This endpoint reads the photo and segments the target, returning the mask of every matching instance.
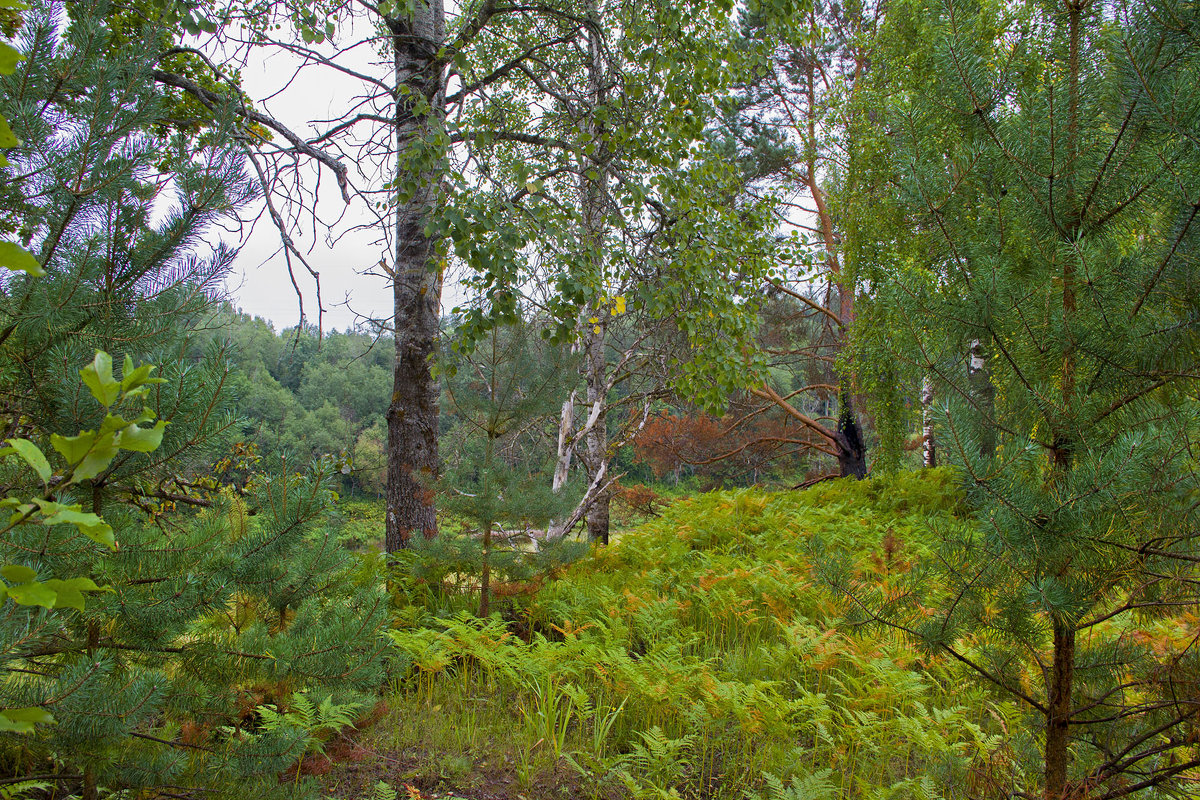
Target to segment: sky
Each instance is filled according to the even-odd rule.
[[[311,220],[291,231],[294,241],[320,275],[324,330],[344,330],[367,317],[386,317],[391,309],[390,286],[380,277],[362,274],[382,258],[383,246],[374,242],[378,234],[348,229],[371,219],[359,197],[347,208],[328,169],[322,177],[317,209],[327,221],[340,216],[342,221],[329,229]],[[310,121],[340,117],[349,99],[362,92],[360,82],[329,69],[309,68],[296,80],[291,80],[301,59],[285,52],[254,49],[242,74],[243,88],[268,113],[304,137],[324,128]],[[232,303],[250,315],[268,318],[278,330],[295,325],[300,318],[300,301],[288,275],[279,233],[260,204],[255,212],[264,211],[251,227],[225,235],[230,239],[243,238],[239,256],[226,284]],[[296,278],[302,297],[305,321],[316,324],[318,308],[314,282],[300,264],[295,264]],[[349,56],[347,66],[386,79],[388,70],[373,63],[369,52]]]

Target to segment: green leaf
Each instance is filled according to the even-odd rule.
[[[46,723],[53,722],[53,718],[51,714],[44,709],[39,707],[26,707],[28,708],[8,709],[4,709],[2,713],[9,719],[13,721],[17,721],[39,723]]]
[[[20,146],[21,142],[12,130],[6,117],[0,114],[0,148],[11,148]]]
[[[4,711],[0,711],[0,732],[25,733],[32,733],[35,727],[29,723],[19,723],[10,721]]]
[[[71,482],[75,482],[93,478],[101,473],[111,462],[117,453],[117,448],[115,442],[115,434],[99,438],[96,445],[76,467],[71,477]]]
[[[34,605],[53,609],[57,599],[57,594],[43,583],[35,582],[29,582],[18,585],[8,587],[6,593],[16,603],[22,605]]]
[[[16,65],[26,57],[17,50],[9,45],[0,42],[0,74],[10,74],[15,71]]]
[[[5,498],[0,504],[0,508],[12,509],[13,511],[9,519],[9,524],[14,525],[23,518],[35,511],[36,507],[31,503],[22,503],[18,498]]]
[[[134,368],[132,360],[127,354],[124,360],[121,384],[121,389],[127,393],[146,384],[166,383],[166,379],[149,377],[156,366],[147,364]]]
[[[0,732],[28,733],[33,732],[35,724],[53,723],[55,718],[43,709],[34,707],[30,708],[8,709],[0,710]],[[0,0],[1,4],[6,0]]]
[[[8,443],[37,473],[44,485],[49,479],[52,472],[50,465],[42,451],[33,443],[25,439],[8,439]]]
[[[22,565],[13,565],[11,564],[0,567],[0,574],[7,580],[12,583],[17,584],[27,583],[34,580],[37,574],[33,569]]]
[[[136,425],[140,425],[141,423],[154,421],[157,416],[156,412],[152,409],[144,406],[142,411],[136,419],[132,420],[132,424]]]
[[[90,512],[82,512],[78,506],[68,507],[58,506],[57,512],[42,521],[42,525],[51,526],[62,524],[72,524],[83,534],[94,541],[111,549],[115,549],[115,539],[112,528],[97,515]]]
[[[104,591],[89,578],[74,578],[69,580],[51,579],[44,581],[44,585],[56,592],[57,598],[55,604],[55,608],[70,607],[82,611],[85,607],[84,591]]]
[[[102,438],[109,434],[118,437],[120,433],[132,423],[119,415],[112,414],[108,414],[102,422],[98,432],[99,437]]]
[[[112,361],[111,356],[103,351],[97,350],[93,362],[79,371],[83,381],[97,401],[105,407],[109,407],[116,401],[120,394],[121,384],[113,378]]]
[[[34,256],[14,243],[4,241],[0,241],[0,267],[15,271],[23,271],[33,277],[39,277],[44,275],[44,271]],[[0,123],[0,139],[2,137],[4,125]]]
[[[150,452],[154,450],[161,444],[163,433],[167,423],[164,421],[160,421],[151,428],[142,428],[132,425],[124,429],[116,440],[117,446],[121,449],[140,452]]]
[[[70,464],[74,464],[82,460],[95,441],[97,435],[95,431],[83,431],[75,436],[67,437],[56,434],[51,434],[51,443],[55,450]]]
[[[56,434],[51,436],[51,444],[74,468],[71,478],[71,482],[93,478],[106,468],[117,453],[116,432],[105,431],[99,434],[94,431],[85,431],[73,437],[63,437]]]

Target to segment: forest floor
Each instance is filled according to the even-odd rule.
[[[902,636],[854,621],[845,586],[864,602],[902,595],[908,575],[934,553],[942,537],[969,524],[955,478],[943,469],[856,482],[835,481],[800,492],[728,491],[695,496],[578,560],[513,582],[490,618],[477,618],[470,582],[429,577],[429,565],[414,561],[394,584],[402,597],[390,637],[393,643],[392,685],[371,716],[305,761],[300,771],[318,779],[325,796],[351,800],[466,798],[470,800],[651,800],[674,797],[719,800],[951,797],[955,787],[973,786],[981,796],[1010,780],[1026,757],[1037,758],[1036,725],[1015,702],[968,677],[954,661],[917,649]]]
[[[306,759],[299,772],[319,779],[324,795],[349,800],[417,800],[423,798],[538,800],[688,797],[723,800],[786,796],[786,782],[799,781],[806,798],[857,796],[873,785],[905,797],[904,784],[926,780],[934,765],[942,780],[958,779],[996,747],[995,731],[1017,713],[1012,706],[961,687],[960,677],[938,660],[922,658],[896,636],[859,634],[843,624],[838,598],[818,579],[814,548],[832,548],[852,559],[864,580],[887,583],[926,553],[931,531],[959,523],[957,493],[948,475],[938,472],[914,478],[830,483],[804,492],[729,491],[682,500],[651,520],[567,566],[555,565],[499,604],[501,611],[482,621],[470,612],[478,601],[461,579],[431,587],[427,565],[415,564],[406,610],[391,632],[398,658],[386,698],[363,722]]]
[[[383,700],[358,726],[345,731],[327,745],[324,753],[307,755],[299,773],[317,777],[327,797],[348,800],[390,800],[393,790],[399,800],[559,800],[583,796],[617,800],[626,794],[615,781],[606,792],[593,780],[587,780],[565,759],[553,760],[535,751],[532,758],[520,747],[519,722],[510,725],[500,720],[473,743],[465,742],[461,727],[467,719],[460,708],[447,709],[440,705],[412,704],[402,697],[396,709]]]

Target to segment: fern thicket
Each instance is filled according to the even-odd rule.
[[[396,688],[416,702],[441,704],[449,696],[480,697],[505,709],[530,746],[552,740],[581,771],[617,781],[636,797],[741,796],[748,786],[770,792],[769,772],[785,786],[831,785],[829,797],[959,797],[954,787],[982,784],[993,771],[1009,768],[1011,751],[1021,740],[1004,733],[1019,715],[1014,705],[962,680],[961,672],[943,658],[921,656],[897,637],[844,629],[840,598],[815,579],[813,555],[835,551],[849,554],[862,578],[890,587],[932,548],[940,530],[964,526],[952,474],[939,472],[820,486],[801,494],[769,494],[753,491],[711,494],[678,504],[662,517],[576,564],[529,599],[519,612],[532,633],[524,638],[497,616],[481,620],[465,612],[448,617],[425,611],[391,633],[406,675]]]

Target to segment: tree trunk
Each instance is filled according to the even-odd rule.
[[[605,320],[598,317],[601,321],[589,330],[586,357],[586,398],[595,419],[585,436],[588,472],[593,481],[607,465],[609,457],[608,449],[606,397],[607,389],[605,351],[604,347],[606,324]],[[609,540],[609,509],[610,493],[603,489],[597,496],[587,511],[586,518],[589,540],[606,544]]]
[[[609,458],[607,432],[607,365],[605,359],[605,345],[609,314],[598,301],[590,318],[596,322],[584,321],[585,341],[586,399],[591,409],[589,423],[593,422],[585,437],[589,476],[593,481],[606,469]],[[605,285],[606,269],[604,251],[608,156],[605,128],[593,112],[588,123],[591,140],[596,143],[595,155],[584,161],[581,195],[584,236],[594,276],[599,286]],[[587,44],[589,59],[588,88],[589,98],[593,111],[605,103],[605,72],[596,5],[589,1],[588,14],[592,24],[587,33]],[[602,490],[587,510],[586,522],[590,541],[607,544],[609,540],[609,491]]]
[[[922,385],[921,403],[922,409],[922,427],[923,466],[927,468],[933,468],[937,466],[936,445],[932,416],[932,407],[934,400],[934,388],[932,379],[927,375],[923,380]]]
[[[845,347],[847,331],[854,320],[855,286],[845,283],[839,255],[841,239],[835,232],[834,221],[819,181],[820,172],[816,160],[817,127],[815,113],[810,113],[807,118],[808,140],[812,149],[809,154],[805,179],[814,203],[825,251],[826,266],[832,289],[836,289],[838,304],[836,317],[839,325],[829,331],[839,353]],[[857,414],[851,402],[847,375],[840,375],[839,379],[840,389],[839,417],[834,437],[839,465],[840,477],[866,478],[866,446],[863,440]],[[807,91],[810,109],[817,109],[815,62],[806,66]]]
[[[840,397],[838,422],[834,438],[841,477],[853,477],[860,480],[865,478],[867,473],[866,462],[866,449],[849,392],[843,389]]]
[[[589,509],[587,516],[587,524],[589,540],[605,545],[609,545],[610,523],[610,504],[611,496],[608,491],[603,491]]]
[[[982,459],[992,459],[995,455],[995,429],[992,423],[995,416],[995,391],[988,366],[988,352],[981,340],[976,339],[971,342],[968,360],[968,385],[978,412],[985,421],[980,434],[979,445],[979,454]]]
[[[397,93],[396,120],[399,180],[416,175],[411,199],[397,207],[396,250],[393,281],[395,352],[393,393],[388,411],[388,483],[386,497],[386,550],[391,553],[408,545],[414,530],[431,539],[437,533],[434,482],[438,473],[438,384],[430,370],[439,328],[441,277],[435,242],[426,225],[435,212],[444,155],[430,152],[426,140],[444,124],[444,72],[433,65],[444,36],[443,0],[417,1],[410,17],[389,20],[398,86],[409,90]]]
[[[568,398],[564,402],[561,409],[557,444],[557,455],[556,464],[552,480],[552,491],[557,494],[563,489],[568,478],[573,449],[571,438],[574,425],[574,412],[577,392],[573,389]]]
[[[1067,782],[1069,731],[1069,723],[1072,711],[1071,698],[1075,657],[1075,630],[1071,625],[1055,620],[1054,625],[1053,660],[1048,691],[1046,744],[1044,757],[1045,765],[1045,799],[1056,800],[1063,797]]]
[[[490,520],[484,528],[482,552],[481,587],[480,603],[478,613],[479,618],[486,618],[490,612],[490,559],[493,536],[492,524]]]
[[[552,492],[558,495],[565,486],[567,481],[574,448],[573,437],[575,404],[577,399],[577,392],[573,390],[564,402],[560,414],[556,462],[552,480]],[[551,520],[548,526],[547,537],[550,540],[558,539],[566,535],[565,521]]]
[[[1048,690],[1046,742],[1044,758],[1046,798],[1056,800],[1066,795],[1069,760],[1070,725],[1075,658],[1076,632],[1072,625],[1056,617],[1053,621],[1053,659]],[[1069,46],[1068,81],[1069,86],[1066,167],[1069,176],[1077,170],[1081,31],[1081,4],[1067,1]],[[1068,255],[1062,265],[1063,344],[1061,393],[1063,416],[1070,418],[1074,408],[1075,372],[1075,346],[1072,325],[1076,310],[1074,261]],[[1070,437],[1060,432],[1055,435],[1051,476],[1054,481],[1063,481],[1070,475],[1075,444]],[[1066,220],[1065,241],[1073,241],[1078,234],[1079,212],[1073,181],[1068,181],[1065,200]],[[1070,562],[1069,558],[1057,574],[1064,581]],[[1063,424],[1062,431],[1070,430],[1072,426]]]

